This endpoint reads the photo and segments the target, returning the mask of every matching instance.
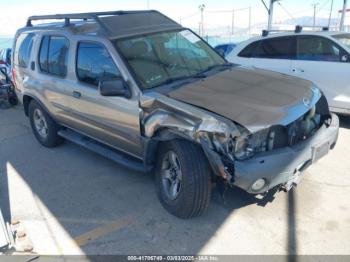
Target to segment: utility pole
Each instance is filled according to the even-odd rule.
[[[273,11],[274,3],[278,1],[281,1],[279,0],[270,0],[270,3],[268,8],[264,1],[265,0],[261,0],[265,7],[268,13],[268,25],[267,30],[270,31],[272,27],[273,17]]]
[[[320,3],[315,3],[313,4],[312,5],[314,10],[313,19],[313,30],[315,28],[316,24],[316,11],[317,7],[319,4]]]
[[[201,25],[200,30],[201,28],[200,33],[200,34],[203,38],[204,34],[204,14],[205,4],[201,4],[200,6],[199,4],[199,9],[201,13]]]
[[[340,25],[339,30],[342,31],[344,30],[344,25],[346,13],[347,5],[347,0],[344,0],[343,5],[343,9],[342,11]]]
[[[234,24],[235,15],[235,11],[233,8],[232,13],[232,21],[231,34],[234,35],[234,30],[235,22]]]
[[[248,33],[250,37],[251,34],[251,6],[249,6],[249,26]]]
[[[269,12],[267,13],[269,13],[268,26],[268,30],[271,30],[272,28],[273,19],[274,3],[280,0],[270,0]]]
[[[331,6],[330,11],[328,23],[328,28],[330,28],[332,15],[333,7],[334,0],[331,1]]]
[[[147,0],[147,8],[149,11],[150,7],[150,0]]]

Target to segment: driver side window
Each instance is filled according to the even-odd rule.
[[[97,43],[85,42],[79,42],[77,52],[76,70],[77,76],[79,80],[86,83],[97,87],[100,80],[114,80],[120,78],[121,76],[120,72],[105,47]]]
[[[341,62],[342,57],[345,53],[337,44],[326,38],[317,36],[298,36],[297,53],[297,59],[299,60],[316,61]]]

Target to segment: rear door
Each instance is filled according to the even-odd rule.
[[[68,60],[70,53],[70,40],[64,35],[57,34],[53,35],[45,34],[40,37],[40,44],[37,45],[37,56],[33,59],[37,60],[36,75],[32,84],[32,90],[35,91],[35,95],[41,100],[58,121],[66,122],[69,115],[69,105],[68,96],[69,94],[66,87],[68,66]]]
[[[254,42],[250,44],[240,52],[238,54],[234,59],[232,57],[231,62],[241,64],[247,66],[253,66],[259,68],[266,69],[286,74],[290,74],[291,64],[292,59],[294,59],[295,55],[295,43],[296,39],[295,36],[285,36],[281,37],[276,37],[259,40]]]
[[[134,96],[130,98],[117,96],[113,97],[106,97],[101,95],[98,89],[98,83],[102,80],[113,80],[122,77],[121,72],[107,49],[102,43],[91,41],[79,41],[76,45],[76,51],[75,72],[77,81],[73,82],[68,87],[70,90],[71,117],[70,126],[75,129],[85,134],[111,146],[140,158],[142,157],[142,153],[139,118],[139,110],[138,97]]]
[[[297,57],[292,63],[292,68],[291,72],[296,76],[312,81],[324,92],[331,107],[338,109],[345,109],[350,110],[350,83],[349,78],[350,66],[349,59],[344,59],[344,57],[349,57],[349,54],[335,42],[325,37],[312,35],[301,35],[297,37]]]

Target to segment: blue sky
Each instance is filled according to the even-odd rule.
[[[156,9],[163,12],[177,21],[181,21],[186,26],[193,27],[197,27],[200,19],[198,6],[202,3],[206,4],[204,22],[207,26],[231,26],[232,15],[229,11],[233,9],[238,9],[245,8],[250,6],[252,11],[252,24],[265,23],[267,18],[266,10],[260,0],[177,0],[131,0],[127,1],[123,0],[2,0],[0,22],[0,36],[8,35],[12,35],[18,27],[24,26],[27,16],[38,14],[48,14],[74,12],[117,10],[147,9],[148,3],[151,9]],[[312,3],[319,2],[317,16],[327,18],[330,6],[330,0],[281,0],[282,7],[277,4],[275,10],[275,14],[274,21],[282,21],[293,17],[308,16],[313,16]],[[235,26],[244,27],[248,25],[248,9],[235,12]],[[341,8],[343,0],[334,0],[334,8],[333,17],[337,16],[337,10]],[[219,13],[212,12],[219,10],[226,10],[227,12]]]

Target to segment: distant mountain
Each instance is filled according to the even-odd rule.
[[[294,25],[308,26],[312,26],[313,24],[313,17],[307,16],[303,17],[299,17],[294,19],[290,19],[284,20],[281,24],[285,25],[289,25],[296,26]],[[316,17],[316,18],[315,22],[316,26],[328,26],[328,18],[324,18]],[[332,26],[336,26],[338,21],[336,18],[332,18],[331,21],[330,25]]]

